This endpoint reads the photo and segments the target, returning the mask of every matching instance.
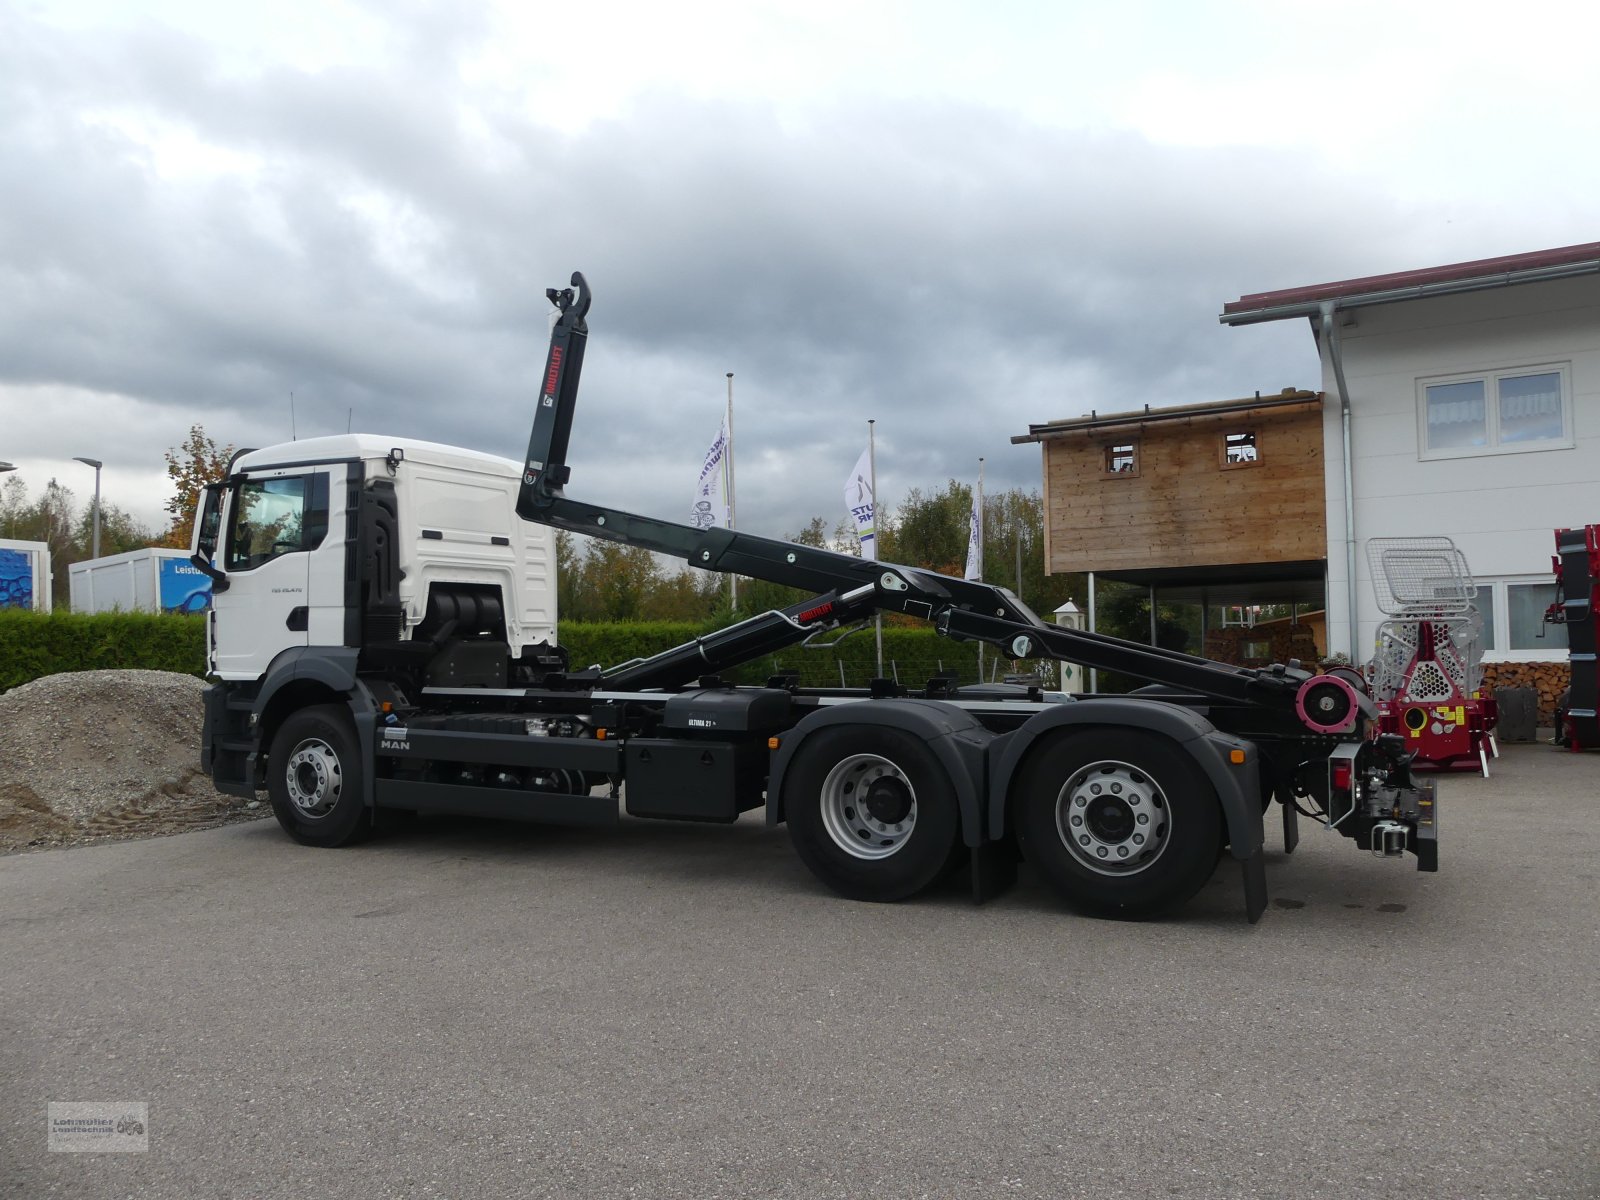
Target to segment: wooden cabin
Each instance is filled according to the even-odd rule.
[[[1047,572],[1084,572],[1162,590],[1163,597],[1195,603],[1302,603],[1320,609],[1326,568],[1323,394],[1289,389],[1278,395],[1168,408],[1100,414],[1034,425],[1011,441],[1042,445]]]

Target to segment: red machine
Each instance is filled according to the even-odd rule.
[[[1600,667],[1597,663],[1596,605],[1600,603],[1600,525],[1589,525],[1581,528],[1557,530],[1553,568],[1557,584],[1557,599],[1547,612],[1546,621],[1564,625],[1567,631],[1571,684],[1556,713],[1556,741],[1574,750],[1600,748],[1600,722],[1597,718],[1597,704],[1600,700]]]
[[[1463,555],[1448,537],[1371,539],[1366,550],[1380,609],[1390,618],[1379,626],[1377,650],[1367,670],[1374,699],[1378,703],[1380,732],[1401,735],[1417,766],[1439,769],[1478,768],[1487,777],[1489,756],[1499,757],[1493,733],[1497,718],[1495,701],[1481,696],[1482,617],[1473,603],[1477,592]]]

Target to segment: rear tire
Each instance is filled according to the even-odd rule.
[[[881,727],[833,727],[817,732],[802,745],[788,774],[784,790],[786,824],[796,853],[817,878],[848,899],[892,903],[913,896],[935,882],[953,862],[959,848],[959,812],[952,782],[928,744],[907,732]]]
[[[280,826],[299,843],[322,847],[333,847],[356,843],[370,834],[371,825],[363,798],[363,767],[349,711],[333,704],[304,709],[285,718],[272,740],[267,767],[269,800]]]
[[[1215,793],[1196,762],[1170,741],[1142,730],[1102,729],[1066,733],[1033,754],[1019,777],[1012,813],[1023,853],[1070,904],[1097,914],[1136,918],[1159,914],[1191,898],[1214,872],[1223,841],[1222,815]]]

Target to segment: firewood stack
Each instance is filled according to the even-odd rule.
[[[1537,691],[1537,718],[1540,726],[1547,727],[1554,725],[1554,714],[1557,702],[1570,683],[1570,668],[1567,662],[1509,663],[1485,663],[1483,687],[1486,694],[1492,695],[1494,687],[1526,687]]]

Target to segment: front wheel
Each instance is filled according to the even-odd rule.
[[[358,745],[348,711],[336,705],[309,707],[286,718],[272,740],[268,761],[268,792],[273,811],[282,828],[298,843],[331,848],[362,840],[370,830],[363,798],[363,775]]]
[[[1141,730],[1100,729],[1064,734],[1034,754],[1018,779],[1013,811],[1021,848],[1061,895],[1076,906],[1106,915],[1141,917],[1156,914],[1190,899],[1214,871],[1222,843],[1222,820],[1217,798],[1196,762],[1168,740]]]
[[[794,849],[813,874],[842,896],[865,901],[898,901],[914,895],[935,882],[953,862],[958,849],[959,812],[952,782],[932,750],[921,739],[896,729],[861,726],[828,728],[815,734],[800,747],[784,787],[786,823]]]

